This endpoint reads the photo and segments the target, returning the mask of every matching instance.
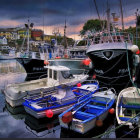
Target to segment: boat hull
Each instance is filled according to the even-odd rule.
[[[70,129],[73,131],[83,134],[87,133],[89,131],[95,127],[96,127],[96,122],[97,118],[93,119],[90,121],[86,123],[83,123],[82,122],[79,126],[77,121],[72,121],[72,125],[69,127],[66,123],[65,125],[59,117],[59,120],[60,124],[63,128]],[[98,117],[99,120],[104,121],[108,115],[108,110],[102,114]],[[80,130],[79,128],[81,124],[82,128],[82,132],[81,129]],[[76,126],[78,127],[75,127]]]
[[[101,50],[88,52],[87,54],[92,61],[94,66],[94,70],[96,75],[96,79],[99,81],[102,86],[113,87],[118,92],[126,87],[130,86],[133,84],[130,82],[129,71],[128,73],[127,55],[126,50],[120,50],[122,49],[116,50],[111,49],[109,50]],[[129,50],[128,50],[129,64],[131,76],[132,76],[133,64],[133,55],[131,51]],[[111,54],[108,54],[109,53]]]
[[[46,111],[48,110],[40,111],[35,111],[31,109],[26,106],[24,106],[26,112],[32,116],[38,119],[41,118],[47,117],[46,116]],[[74,104],[69,104],[65,106],[64,106],[57,108],[59,107],[52,109],[51,109],[53,113],[53,115],[57,115],[61,113],[66,110]]]
[[[40,77],[42,78],[47,77],[47,69],[43,67],[45,66],[44,61],[45,60],[37,59],[23,58],[16,58],[16,59],[24,68],[27,74],[26,81],[31,80],[39,79]]]

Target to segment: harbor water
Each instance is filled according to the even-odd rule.
[[[9,104],[5,102],[5,98],[1,90],[0,91],[0,138],[68,138],[75,137],[79,138],[86,137],[88,138],[95,137],[107,131],[115,128],[115,114],[108,116],[108,117],[104,122],[102,127],[95,128],[91,130],[91,131],[84,135],[79,134],[69,131],[71,130],[62,129],[59,124],[59,122],[57,116],[53,117],[50,121],[46,118],[40,119],[38,120],[31,116],[27,114],[22,106],[14,108],[12,108]],[[3,88],[8,84],[18,83],[21,82],[25,81],[27,73],[26,75],[24,68],[15,60],[5,60],[1,61],[0,62],[0,90],[1,89],[5,89]],[[107,135],[102,135],[101,138],[116,138],[115,132],[113,130],[112,132],[105,134]]]

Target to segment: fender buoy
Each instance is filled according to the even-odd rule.
[[[53,111],[50,109],[45,112],[46,113],[46,117],[51,118],[53,117]]]
[[[109,109],[109,113],[112,114],[114,114],[115,111],[114,108],[110,108],[112,109]]]
[[[103,121],[101,120],[96,120],[96,126],[101,127],[103,125]]]
[[[78,82],[77,87],[81,87],[81,83],[79,83]]]
[[[72,112],[69,112],[65,113],[62,117],[62,121],[63,123],[67,123],[67,124],[71,122],[73,117]]]

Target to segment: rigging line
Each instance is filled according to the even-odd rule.
[[[98,9],[97,5],[96,0],[93,0],[93,2],[94,2],[97,13],[99,20],[101,20]]]
[[[112,78],[108,77],[102,76],[96,74],[96,76],[107,79],[120,79],[118,78],[128,76],[128,74],[124,75],[122,75],[115,77],[110,77]]]
[[[140,95],[139,91],[137,87],[133,81],[131,76],[131,73],[130,73],[129,59],[128,58],[127,42],[125,42],[125,46],[126,46],[126,54],[127,54],[127,65],[128,65],[128,72],[129,72],[129,75],[131,82],[133,85],[135,87],[139,95]],[[135,94],[135,93],[134,94]],[[135,95],[134,95],[135,96]],[[136,100],[136,99],[135,100]]]
[[[135,128],[130,131],[126,134],[125,134],[119,138],[122,138],[126,136],[130,133],[132,132],[137,128],[139,127],[137,125]]]
[[[116,66],[121,60],[125,54],[123,54],[120,58],[115,64],[116,65],[114,65],[102,74],[99,75],[102,75],[108,72],[114,68],[115,66],[116,68]]]
[[[120,125],[115,128],[112,129],[108,131],[97,136],[91,138],[98,138],[105,135],[110,133],[120,128],[125,125],[128,125],[126,124],[135,118],[140,115],[140,114],[139,112],[136,116],[130,119],[123,124]]]

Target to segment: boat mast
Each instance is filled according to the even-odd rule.
[[[122,27],[123,32],[124,30],[124,25],[123,14],[122,5],[122,1],[120,0],[120,5],[121,15]]]
[[[65,18],[65,22],[64,31],[64,48],[66,49],[67,48],[67,44],[66,35],[66,28],[67,28],[66,24],[66,20]]]
[[[109,5],[108,0],[107,1],[107,28],[109,34],[110,32],[110,9]]]
[[[28,34],[28,37],[27,40],[28,38],[27,43],[27,52],[29,52],[29,17],[28,20],[28,26],[27,30]]]
[[[135,13],[136,15],[136,45],[137,45],[138,33],[138,22],[137,24],[138,20],[138,8]]]
[[[99,20],[101,20],[100,17],[98,9],[96,2],[96,0],[94,0],[94,2],[97,13]]]
[[[96,0],[94,0],[95,7],[97,12],[98,18],[100,21],[101,28],[103,28],[103,24],[102,24],[100,16],[97,5]]]

